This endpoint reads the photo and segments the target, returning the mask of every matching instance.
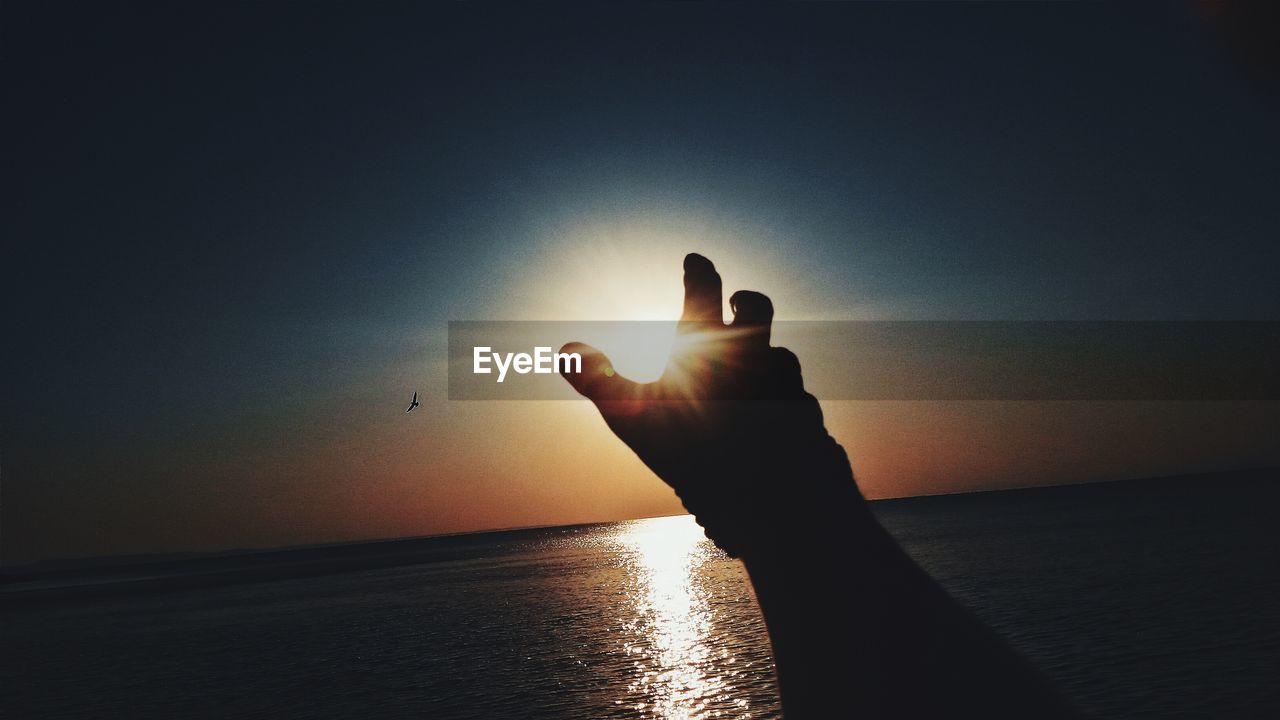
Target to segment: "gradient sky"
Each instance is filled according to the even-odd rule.
[[[1154,10],[1091,5],[646,6],[507,10],[457,6],[204,3],[204,9],[71,6],[12,14],[6,50],[5,383],[0,459],[0,558],[6,565],[54,557],[271,546],[677,513],[680,504],[606,429],[586,403],[446,402],[445,323],[463,319],[672,318],[680,311],[680,258],[695,250],[717,261],[727,289],[761,289],[787,319],[1280,319],[1275,270],[1280,260],[1280,111],[1229,36],[1217,36],[1190,5]],[[1275,403],[905,403],[827,402],[828,427],[849,450],[864,490],[876,497],[1166,474],[1280,463]],[[409,417],[402,408],[415,388],[425,405]],[[806,367],[810,379],[851,369]]]

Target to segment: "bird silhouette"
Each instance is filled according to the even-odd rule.
[[[405,412],[407,413],[413,410],[420,405],[418,398],[418,394],[415,390],[411,403]]]

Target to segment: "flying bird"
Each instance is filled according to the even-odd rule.
[[[405,412],[407,413],[413,410],[420,405],[418,398],[418,394],[415,390],[411,403]]]

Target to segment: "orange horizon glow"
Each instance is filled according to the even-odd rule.
[[[93,489],[65,501],[81,519],[73,531],[48,538],[49,545],[7,551],[7,564],[58,556],[269,547],[611,521],[683,514],[679,499],[610,432],[591,403],[584,401],[448,402],[440,328],[424,328],[424,350],[318,404],[302,404],[267,417],[247,417],[219,438],[199,437],[165,447],[127,448],[129,460],[113,460],[118,475],[153,479],[156,486],[176,488],[170,496],[151,499]],[[1239,467],[1242,457],[1277,462],[1271,446],[1280,413],[1272,403],[892,402],[822,402],[828,430],[847,449],[862,492],[871,499],[1176,474]],[[800,283],[801,273],[775,251],[747,246],[700,224],[696,238],[671,230],[644,241],[644,226],[623,224],[612,228],[596,224],[554,235],[513,276],[502,279],[515,289],[475,314],[523,319],[669,320],[673,329],[682,299],[680,259],[693,248],[713,259],[725,280],[725,297],[738,289],[757,289],[773,297],[779,319],[813,319],[836,314],[865,319],[869,310],[841,303],[842,291]],[[660,376],[671,346],[659,342],[595,339],[623,374],[642,382]],[[403,388],[420,389],[423,406],[411,416],[402,413]],[[803,365],[807,383],[820,382],[824,374],[857,370]]]

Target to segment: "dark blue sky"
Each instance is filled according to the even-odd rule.
[[[513,291],[559,266],[542,236],[585,219],[608,227],[612,217],[676,233],[690,224],[741,234],[741,257],[784,258],[780,273],[807,281],[787,298],[795,316],[955,319],[1277,319],[1280,164],[1277,98],[1251,77],[1249,64],[1188,5],[1141,9],[1091,5],[580,6],[515,10],[463,6],[204,3],[203,7],[84,4],[9,13],[6,213],[6,381],[3,435],[5,541],[9,557],[276,541],[277,535],[157,532],[132,536],[114,527],[57,540],[96,511],[68,498],[89,495],[163,514],[178,490],[155,488],[203,460],[334,436],[324,409],[401,395],[401,386],[368,391],[389,374],[430,384],[447,320],[523,316]],[[286,539],[360,535],[319,520]],[[122,479],[167,458],[152,481]],[[236,517],[238,502],[227,500],[222,520]]]

